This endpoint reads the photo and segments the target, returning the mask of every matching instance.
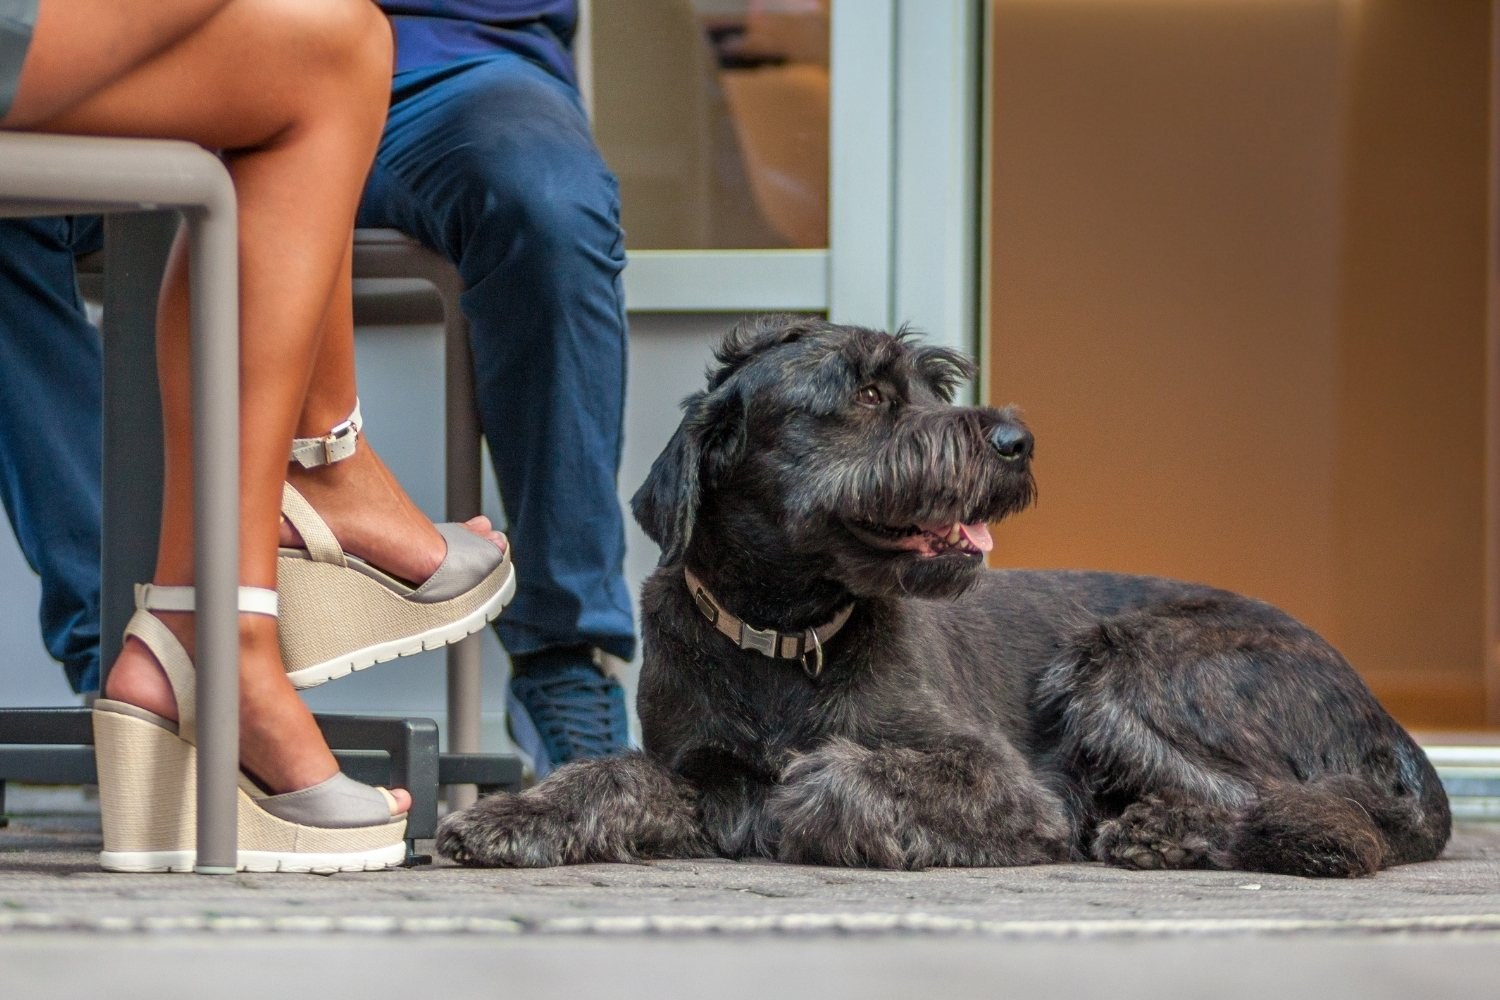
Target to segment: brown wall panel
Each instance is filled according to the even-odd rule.
[[[1012,565],[1091,566],[1203,579],[1277,602],[1330,636],[1409,723],[1471,727],[1483,722],[1483,565],[1489,15],[1487,2],[1418,3],[1404,0],[999,0],[993,4],[989,387],[994,400],[1022,404],[1039,436],[1040,505],[998,532],[999,560]]]

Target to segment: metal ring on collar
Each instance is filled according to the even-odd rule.
[[[807,634],[811,641],[812,649],[804,651],[801,657],[803,668],[809,677],[815,679],[819,677],[824,667],[824,651],[815,628],[808,628]],[[809,664],[809,657],[813,658]]]

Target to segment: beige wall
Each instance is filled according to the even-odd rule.
[[[1332,637],[1399,715],[1414,725],[1475,726],[1484,721],[1484,487],[1490,27],[1488,2],[1468,0],[994,0],[993,26],[989,396],[1022,404],[1039,436],[1040,505],[999,532],[1000,561],[1014,565],[1095,566],[1203,579],[1277,602]]]

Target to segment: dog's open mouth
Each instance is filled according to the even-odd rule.
[[[850,527],[866,541],[881,548],[907,550],[922,558],[928,558],[951,554],[978,557],[992,549],[994,544],[985,521],[966,523],[960,521],[919,523],[902,526],[886,525],[862,519],[850,522]]]

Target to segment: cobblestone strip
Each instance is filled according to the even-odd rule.
[[[352,934],[516,936],[522,934],[557,935],[743,936],[748,935],[878,935],[885,934],[974,935],[1031,939],[1196,936],[1311,933],[1367,934],[1462,932],[1500,933],[1500,914],[1324,919],[1267,918],[1079,920],[994,920],[920,913],[861,912],[754,915],[560,917],[533,920],[463,916],[404,918],[384,915],[263,917],[222,915],[207,916],[85,917],[40,913],[0,913],[0,933],[65,932],[129,934]]]

